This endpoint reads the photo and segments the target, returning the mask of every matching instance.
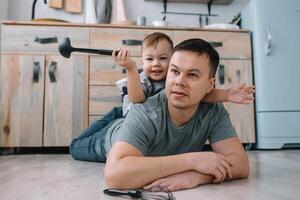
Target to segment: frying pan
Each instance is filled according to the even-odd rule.
[[[59,51],[62,56],[66,58],[70,58],[72,52],[76,51],[77,52],[89,53],[94,54],[105,55],[109,55],[111,56],[113,51],[112,50],[98,49],[79,48],[76,48],[71,46],[71,42],[69,37],[67,37],[63,39],[63,40],[59,45]],[[116,56],[118,52],[117,50],[116,54]]]

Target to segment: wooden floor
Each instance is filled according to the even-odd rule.
[[[105,200],[112,200],[120,198],[111,197],[104,195],[102,191],[106,188],[103,178],[103,170],[104,164],[98,163],[75,161],[68,155],[54,155],[20,155],[0,156],[0,199],[4,200],[94,200],[98,199]],[[300,195],[300,150],[285,150],[283,151],[252,151],[248,152],[250,163],[250,176],[248,179],[226,182],[222,184],[201,186],[194,189],[175,192],[173,193],[177,200],[242,200],[298,200]]]

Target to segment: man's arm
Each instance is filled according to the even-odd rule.
[[[230,164],[232,175],[231,179],[227,175],[226,180],[242,178],[247,178],[249,174],[249,164],[247,155],[238,137],[233,137],[228,139],[222,140],[211,145],[214,152],[221,154],[225,157],[226,161]]]
[[[156,157],[144,157],[140,151],[132,145],[125,142],[116,142],[113,146],[108,156],[105,168],[104,174],[106,182],[109,187],[123,189],[127,189],[140,188],[149,183],[160,178],[188,170],[189,168],[186,163],[186,158],[181,155],[174,156]]]
[[[241,178],[245,178],[248,177],[249,170],[248,167],[248,161],[247,156],[242,146],[237,137],[235,137],[218,142],[212,145],[214,150],[215,151],[225,156],[225,159],[230,163],[231,171],[232,172],[231,176],[226,175],[226,180]],[[218,183],[223,182],[217,180],[211,175],[204,174],[196,171],[188,171],[180,173],[161,178],[144,187],[144,189],[152,190],[150,188],[165,188],[171,191],[181,190],[186,189],[193,188],[197,186],[214,182],[214,183]]]
[[[194,171],[187,171],[185,172],[184,172],[159,179],[148,185],[143,187],[143,189],[147,190],[154,191],[161,188],[166,189],[169,191],[173,191],[187,189],[193,188],[198,186],[201,185],[212,183],[213,177],[214,176],[204,174]]]
[[[132,145],[125,142],[116,142],[113,146],[108,156],[104,174],[107,185],[110,187],[122,189],[136,188],[140,188],[158,179],[183,172],[194,170],[206,174],[212,175],[219,181],[223,180],[226,176],[226,174],[231,174],[229,165],[222,155],[212,152],[195,152],[169,156],[153,157],[144,157],[140,151]]]

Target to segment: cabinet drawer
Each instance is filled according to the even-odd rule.
[[[126,70],[122,67],[117,65],[111,57],[93,56],[91,56],[90,61],[90,80],[89,84],[92,85],[115,85],[116,81],[117,81],[126,76]],[[136,62],[139,69],[142,69],[142,65],[140,59],[136,58],[133,58]]]
[[[240,32],[228,32],[206,31],[189,31],[191,32],[183,31],[177,31],[175,32],[174,41],[175,45],[184,40],[192,38],[200,38],[205,40],[211,43],[216,49],[220,55],[221,58],[232,59],[251,59],[251,48],[250,33]]]
[[[11,53],[21,52],[26,53],[35,53],[39,54],[50,53],[58,53],[58,45],[64,37],[70,37],[71,43],[73,47],[89,48],[89,32],[88,28],[67,27],[45,26],[22,26],[6,25],[2,25],[2,34],[1,38],[2,44],[2,52]]]
[[[139,29],[117,28],[91,28],[90,39],[90,46],[91,48],[100,49],[109,49],[111,50],[121,48],[126,48],[130,50],[132,56],[140,57],[141,53],[141,45],[139,44],[130,44],[136,42],[132,40],[136,40],[141,42],[146,36],[154,32],[163,32],[170,36],[171,39],[173,39],[173,32],[171,31],[159,30]]]
[[[104,115],[110,111],[113,107],[122,105],[121,104],[121,97],[119,89],[115,86],[90,86],[89,105],[89,115]]]

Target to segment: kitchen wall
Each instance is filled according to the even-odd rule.
[[[7,17],[7,12],[8,4],[8,0],[1,0],[0,7],[0,20],[6,19]]]
[[[56,18],[74,22],[83,22],[84,16],[83,14],[73,14],[67,13],[62,10],[49,8],[45,3],[44,5],[44,0],[37,0],[35,11],[35,18]],[[32,4],[33,0],[9,0],[8,7],[8,19],[13,20],[31,20],[31,16]]]
[[[136,20],[137,16],[147,16],[147,25],[151,24],[152,20],[159,20],[163,18],[163,15],[161,13],[163,10],[163,3],[156,1],[132,0],[124,0],[125,4],[125,8],[128,19]],[[210,17],[210,23],[220,23],[229,22],[250,0],[235,0],[229,5],[212,5],[212,13],[220,15],[217,17]],[[51,9],[46,5],[44,4],[44,0],[38,0],[36,6],[36,18],[57,18],[62,19],[73,22],[84,22],[84,14],[71,14],[67,13],[62,10]],[[14,20],[30,20],[31,16],[31,8],[33,0],[8,0],[8,7],[7,18]],[[207,7],[205,4],[193,3],[168,3],[167,11],[178,12],[201,13],[207,13]],[[166,19],[170,25],[181,26],[199,26],[199,16],[175,15],[167,15]],[[205,21],[203,17],[203,25]],[[3,1],[7,3],[7,0]]]
[[[0,7],[0,21],[4,19],[7,19],[7,12],[8,4],[8,0],[1,0]],[[0,27],[0,38],[1,36],[1,25]],[[1,50],[1,39],[0,41],[0,52]]]

